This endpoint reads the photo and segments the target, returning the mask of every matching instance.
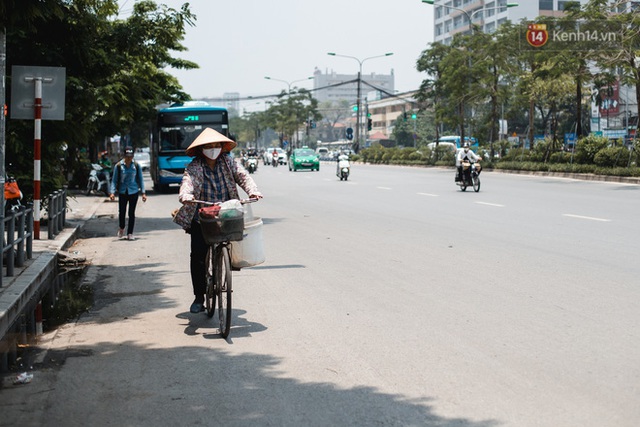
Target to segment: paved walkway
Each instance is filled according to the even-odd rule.
[[[94,196],[86,196],[81,193],[70,192],[67,203],[67,210],[65,228],[53,239],[49,240],[47,226],[41,226],[39,240],[33,240],[32,250],[32,259],[25,260],[24,267],[15,267],[13,276],[6,277],[6,268],[2,270],[2,285],[0,289],[0,340],[4,337],[9,328],[37,294],[40,287],[51,273],[55,270],[58,252],[66,249],[72,245],[84,223],[92,217],[101,204],[107,202],[109,198]]]

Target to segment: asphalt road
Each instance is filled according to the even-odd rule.
[[[169,212],[177,206],[176,194],[150,195],[148,202],[138,207],[137,242],[115,240],[115,203],[105,203],[74,248],[93,260],[83,281],[95,288],[95,305],[89,313],[44,338],[49,351],[35,363],[33,383],[2,391],[2,425],[92,425],[371,426],[637,426],[640,422],[640,365],[637,213],[640,209],[640,186],[484,173],[480,193],[460,192],[454,184],[452,170],[355,165],[349,182],[336,179],[333,164],[323,162],[320,172],[293,172],[261,165],[254,177],[266,197],[252,208],[262,218],[266,263],[234,274],[234,318],[230,338],[220,339],[215,324],[204,315],[187,312],[192,299],[188,265],[188,236],[171,223]]]

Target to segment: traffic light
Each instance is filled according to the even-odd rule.
[[[358,111],[358,106],[356,105],[353,106],[353,111],[356,112]]]
[[[346,129],[346,136],[347,140],[352,140],[353,138],[353,129],[350,127]]]
[[[414,112],[411,117],[413,119],[411,120],[416,120],[417,118],[417,116]]]
[[[372,119],[370,118],[368,119],[367,120],[367,130],[370,131],[372,130]]]
[[[311,120],[310,121],[310,126],[313,130],[314,129],[316,128],[316,124],[315,121]]]
[[[405,111],[403,114],[403,118],[406,123],[407,118],[407,114]]]

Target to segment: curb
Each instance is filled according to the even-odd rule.
[[[4,339],[10,329],[21,315],[32,308],[40,297],[42,287],[50,281],[56,270],[58,256],[58,252],[69,248],[76,240],[85,223],[93,217],[102,203],[101,198],[90,199],[84,199],[82,205],[88,209],[75,218],[67,220],[65,227],[53,240],[39,239],[33,241],[33,257],[25,262],[25,266],[15,270],[16,274],[11,277],[6,277],[3,286],[0,290],[0,353],[6,352]],[[40,236],[47,236],[46,229],[40,231]]]

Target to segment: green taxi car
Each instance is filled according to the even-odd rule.
[[[319,171],[320,164],[318,155],[311,149],[307,148],[294,149],[291,155],[289,163],[289,171],[296,171],[302,169],[306,169]]]

